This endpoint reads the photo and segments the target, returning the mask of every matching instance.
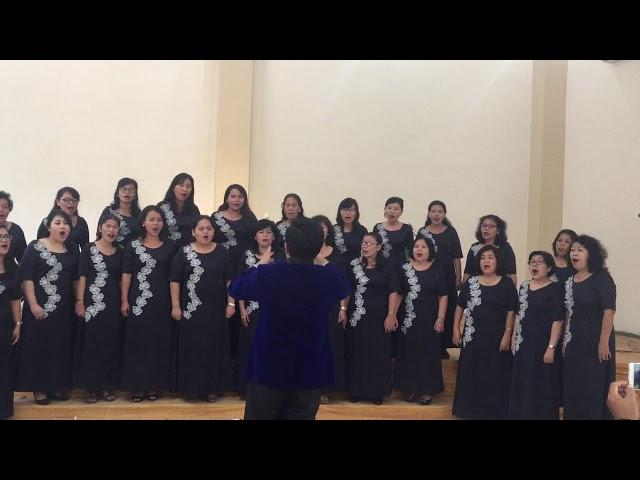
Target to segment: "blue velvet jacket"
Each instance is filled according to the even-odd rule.
[[[307,390],[333,384],[333,363],[328,328],[328,316],[331,309],[338,301],[347,297],[351,291],[350,283],[342,276],[334,265],[319,266],[311,264],[277,263],[251,268],[232,282],[229,288],[230,295],[237,299],[258,301],[260,305],[260,315],[244,374],[249,381],[281,390]]]

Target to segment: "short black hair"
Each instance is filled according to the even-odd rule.
[[[161,217],[163,222],[163,226],[159,236],[161,240],[165,240],[169,236],[169,231],[165,215],[161,208],[155,205],[147,205],[141,212],[138,217],[137,222],[137,230],[139,233],[139,238],[145,238],[146,234],[146,231],[144,227],[144,223],[145,219],[149,212],[153,211],[159,213]]]
[[[398,203],[400,206],[402,211],[404,208],[404,202],[402,198],[394,196],[387,199],[385,203],[385,207],[393,203]]]
[[[274,240],[272,243],[272,251],[275,251],[278,246],[278,242],[275,241],[278,231],[276,225],[272,220],[266,219],[261,219],[256,222],[251,230],[250,245],[251,250],[255,252],[259,252],[259,246],[256,239],[256,236],[259,231],[269,228],[272,231]]]
[[[482,247],[477,253],[475,260],[475,266],[479,276],[482,274],[481,263],[481,258],[482,254],[488,251],[492,251],[496,258],[496,275],[503,275],[503,267],[504,261],[503,256],[499,248],[494,245],[489,244]]]
[[[131,178],[125,177],[120,179],[117,183],[116,189],[114,193],[114,199],[111,205],[111,208],[116,209],[120,208],[119,190],[127,185],[134,185],[136,190],[134,199],[131,204],[131,214],[134,216],[138,215],[140,212],[138,190],[138,185],[136,181]]]
[[[427,261],[432,261],[435,256],[435,248],[433,242],[430,238],[422,236],[423,235],[418,235],[413,242],[411,251],[409,253],[410,257],[415,260],[413,253],[413,248],[417,242],[417,241],[421,240],[425,241],[429,252],[428,256]]]
[[[312,220],[305,217],[297,217],[291,224],[287,230],[285,242],[289,256],[305,259],[312,259],[316,257],[322,247],[324,240],[324,235],[318,222]]]
[[[13,202],[9,193],[4,191],[0,191],[0,199],[4,199],[7,201],[8,205],[9,211],[12,211],[13,209]]]
[[[288,198],[292,198],[295,199],[298,204],[300,208],[300,212],[298,216],[298,218],[300,217],[304,217],[304,210],[301,198],[298,194],[294,193],[290,193],[286,194],[281,205],[281,209],[282,219],[280,220],[286,220],[286,216],[284,208],[285,203]]]
[[[575,239],[574,243],[578,243],[588,250],[589,255],[587,261],[588,272],[595,273],[607,270],[606,265],[606,258],[608,257],[608,253],[600,241],[595,238],[588,235],[582,234]]]
[[[320,224],[324,224],[328,231],[327,236],[324,243],[329,246],[335,247],[335,234],[333,226],[329,218],[324,215],[317,215],[311,218]]]
[[[575,242],[575,241],[578,236],[576,232],[570,229],[561,229],[563,230],[559,231],[552,243],[552,249],[554,256],[558,255],[556,247],[556,244],[561,235],[566,234],[570,236],[572,243]],[[567,254],[568,258],[569,254]]]
[[[114,220],[118,226],[119,228],[120,224],[120,219],[116,216],[112,214],[107,212],[102,215],[99,219],[97,226],[96,237],[97,240],[100,240],[102,237],[101,230],[100,232],[100,227],[109,220]]]
[[[13,274],[17,272],[18,266],[14,257],[14,256],[9,254],[9,251],[4,257],[3,263],[4,265],[4,269],[7,274]],[[0,226],[0,230],[5,230],[11,239],[11,236],[9,230],[7,226]],[[0,197],[1,199],[5,197]]]
[[[197,227],[198,223],[202,220],[206,220],[209,221],[215,231],[217,227],[211,216],[209,216],[204,214],[200,214],[202,215],[197,216],[192,223],[191,228],[191,230],[193,230]]]
[[[68,193],[77,201],[76,206],[76,215],[80,216],[79,215],[78,210],[78,204],[80,201],[80,194],[76,189],[72,187],[67,186],[63,187],[57,191],[51,211],[57,210],[61,209],[60,208],[57,203],[62,197],[64,193]]]
[[[549,252],[538,250],[530,252],[528,259],[528,262],[530,262],[534,256],[541,256],[549,269],[547,276],[549,277],[555,273],[556,265],[553,256]]]
[[[72,220],[70,216],[64,211],[59,209],[52,209],[48,215],[45,220],[45,225],[47,229],[50,227],[53,220],[56,216],[60,216],[64,218],[66,225],[67,223],[71,229],[72,227]]]
[[[377,253],[375,258],[376,264],[374,268],[378,270],[382,270],[382,267],[386,264],[386,260],[383,253],[383,247]],[[381,235],[375,231],[370,232],[366,232],[362,239],[367,236],[373,237],[376,241],[376,243],[382,247],[383,241]],[[363,258],[365,266],[368,266],[368,260],[365,258]]]
[[[439,200],[435,200],[431,202],[430,202],[428,206],[426,222],[425,220],[425,226],[432,224],[432,222],[429,216],[429,213],[433,206],[441,206],[446,216],[447,210],[446,206],[444,202]],[[447,226],[452,226],[452,224],[448,217],[445,217],[442,222],[444,224]]]
[[[475,234],[476,239],[482,244],[484,243],[481,230],[481,224],[487,219],[491,219],[496,223],[498,232],[496,235],[495,243],[498,245],[503,246],[507,243],[507,223],[502,219],[498,216],[494,214],[488,214],[480,217]]]

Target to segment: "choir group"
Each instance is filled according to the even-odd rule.
[[[243,374],[261,309],[256,301],[235,300],[227,291],[234,277],[262,264],[287,261],[284,246],[288,225],[304,213],[301,197],[293,192],[284,196],[280,221],[258,220],[250,208],[246,190],[240,184],[229,185],[219,208],[209,216],[201,214],[194,202],[194,178],[183,172],[174,178],[160,203],[139,208],[137,181],[127,177],[118,181],[112,201],[100,215],[94,242],[78,208],[80,194],[71,186],[58,190],[53,207],[38,227],[37,239],[27,243],[20,225],[7,220],[14,206],[10,194],[0,191],[0,419],[13,415],[13,391],[32,391],[37,405],[67,400],[71,388],[84,389],[86,403],[116,400],[115,391],[127,391],[132,402],[155,401],[165,392],[176,392],[188,402],[215,402],[222,393],[234,390],[244,397],[248,386]],[[443,392],[442,359],[450,357],[447,348],[461,348],[452,413],[464,419],[558,419],[561,405],[565,419],[609,419],[606,401],[609,383],[615,380],[615,283],[605,267],[606,251],[597,239],[565,229],[551,242],[552,252],[533,251],[528,254],[529,278],[517,286],[515,253],[507,239],[507,222],[493,214],[481,216],[463,268],[461,243],[442,200],[428,204],[426,223],[415,232],[412,225],[401,222],[403,198],[391,197],[385,202],[384,219],[369,230],[361,225],[358,201],[347,197],[338,204],[335,223],[322,214],[312,217],[324,231],[325,241],[315,261],[319,265],[334,264],[351,283],[351,295],[337,303],[327,319],[333,358],[335,383],[324,388],[322,403],[345,393],[352,402],[368,401],[378,405],[395,389],[409,402],[429,405],[434,395]]]

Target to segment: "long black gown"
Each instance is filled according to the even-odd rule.
[[[554,274],[551,275],[550,279],[555,282],[561,291],[562,298],[564,299],[564,288],[566,281],[576,273],[576,271],[570,263],[570,261],[566,267],[561,267],[555,266]],[[558,345],[554,361],[556,364],[555,374],[557,375],[557,382],[559,390],[559,398],[560,406],[563,406],[563,393],[562,395],[563,385],[564,359],[562,353],[562,349]],[[565,325],[563,325],[563,330],[561,338],[564,336],[564,331]]]
[[[80,318],[76,334],[76,346],[74,363],[76,367],[75,385],[88,390],[110,390],[118,386],[123,324],[120,308],[121,299],[120,286],[122,269],[123,251],[119,246],[112,255],[104,255],[94,243],[90,243],[80,256],[79,275],[86,277],[86,285],[84,293],[85,316]]]
[[[173,386],[172,373],[174,322],[170,315],[171,311],[169,280],[169,273],[175,243],[167,238],[159,248],[144,247],[141,239],[136,239],[124,249],[123,272],[132,274],[128,298],[131,312],[125,320],[122,361],[122,373],[121,388],[134,393],[167,390]]]
[[[199,208],[194,204],[190,210],[184,209],[179,213],[172,208],[171,204],[161,200],[157,205],[164,213],[166,220],[167,227],[169,231],[169,237],[174,243],[174,255],[179,248],[188,244],[192,241],[192,237],[191,230],[194,228],[197,218],[200,214]]]
[[[503,275],[515,275],[517,272],[515,254],[510,244],[507,241],[503,246],[495,245],[502,256],[503,262]],[[478,269],[476,264],[478,251],[485,245],[478,242],[475,242],[470,248],[467,255],[464,271],[465,274],[469,274],[471,276],[478,275],[481,273]]]
[[[89,231],[87,223],[83,217],[78,216],[77,218],[76,227],[72,226],[70,234],[65,243],[66,248],[70,251],[73,250],[81,251],[89,241]],[[37,233],[37,239],[45,238],[49,236],[49,232],[46,226],[46,218],[44,218],[40,224]]]
[[[439,301],[438,297],[447,295],[447,283],[443,267],[440,263],[434,262],[426,271],[416,271],[410,263],[404,264],[399,270],[399,283],[403,300],[398,315],[399,330],[398,349],[395,367],[394,388],[409,394],[435,394],[443,391],[441,355],[441,334],[433,330],[438,315]]]
[[[322,389],[322,394],[333,393],[343,393],[346,389],[346,369],[345,346],[345,329],[341,323],[337,323],[340,309],[340,304],[338,301],[334,306],[330,312],[328,318],[328,329],[333,356],[334,374],[334,382],[333,386]],[[325,258],[329,263],[335,265],[341,274],[346,277],[346,270],[342,255],[335,246],[330,255]]]
[[[12,359],[13,347],[11,344],[11,338],[15,325],[10,306],[11,301],[20,299],[21,295],[16,272],[11,273],[0,273],[0,420],[13,416],[13,399],[14,397],[12,371]]]
[[[246,250],[250,248],[251,244],[250,237],[252,229],[257,221],[254,217],[244,217],[238,220],[229,220],[223,217],[221,212],[214,212],[211,216],[215,229],[214,242],[228,250],[234,269],[237,269]],[[229,320],[230,353],[231,357],[235,357],[237,353],[238,338],[241,325],[240,313],[239,308],[236,308],[236,312]]]
[[[11,221],[11,226],[9,230],[9,234],[11,235],[11,243],[8,255],[12,258],[18,263],[20,262],[25,251],[27,246],[23,230],[19,225]]]
[[[124,248],[127,245],[137,236],[139,235],[138,228],[138,215],[128,216],[122,214],[115,208],[108,206],[102,211],[101,215],[110,214],[115,216],[120,220],[119,227],[119,232],[115,242]]]
[[[365,227],[361,225],[356,226],[349,232],[345,232],[338,224],[333,225],[335,242],[336,247],[343,257],[344,265],[349,265],[352,260],[361,256],[361,243],[367,231]]]
[[[543,357],[548,347],[552,326],[555,321],[564,321],[564,310],[561,291],[556,282],[535,290],[531,290],[529,280],[520,285],[518,318],[514,328],[515,340],[511,350],[514,356],[512,380],[509,407],[509,419],[557,420],[559,416],[560,390],[557,359],[561,354],[559,346],[554,353],[554,364],[544,364]]]
[[[391,335],[384,332],[384,322],[388,312],[389,294],[399,291],[396,268],[387,261],[378,268],[366,268],[355,258],[347,268],[347,275],[353,287],[348,309],[348,320],[346,330],[347,372],[347,391],[352,397],[377,398],[388,396],[391,392],[392,373],[391,366]]]
[[[45,319],[37,320],[32,314],[29,304],[25,301],[23,307],[21,336],[17,351],[17,391],[24,391],[62,393],[72,387],[72,363],[74,340],[74,326],[76,317],[73,309],[74,303],[73,282],[78,279],[78,254],[75,250],[59,253],[50,252],[40,241],[31,241],[25,252],[19,271],[20,281],[33,280],[35,294],[38,304],[49,314]]]
[[[436,252],[435,260],[442,265],[447,283],[447,291],[448,301],[444,329],[441,335],[442,348],[450,348],[457,347],[452,343],[453,321],[457,300],[457,293],[454,260],[463,258],[459,237],[455,228],[449,225],[443,232],[438,234],[430,232],[424,227],[418,231],[417,237],[421,236],[430,238],[434,244]]]
[[[400,229],[395,231],[389,231],[384,228],[382,223],[378,223],[373,227],[372,231],[378,233],[382,238],[382,252],[384,257],[387,261],[392,263],[396,266],[400,266],[408,260],[410,251],[412,252],[414,237],[412,224],[403,223]]]
[[[600,271],[580,282],[576,282],[574,277],[570,277],[565,284],[565,305],[568,315],[563,342],[564,362],[563,388],[564,410],[564,419],[570,420],[581,419],[606,419],[611,418],[606,402],[610,382],[616,381],[616,371],[615,330],[612,330],[609,340],[610,360],[600,363],[598,356],[598,348],[604,312],[607,309],[616,310],[616,286],[608,271]]]
[[[505,330],[507,313],[517,309],[517,292],[512,280],[506,276],[501,277],[499,283],[493,286],[482,286],[478,280],[478,276],[473,276],[467,281],[461,290],[458,300],[458,306],[467,309],[472,308],[471,314],[462,317],[465,323],[453,408],[453,414],[464,419],[507,419],[513,359],[511,351],[499,352],[499,346]]]
[[[225,317],[227,302],[227,293],[226,282],[232,280],[234,272],[230,256],[222,245],[218,244],[211,253],[202,254],[195,252],[190,245],[184,246],[176,255],[172,263],[170,280],[181,284],[180,298],[183,317],[176,327],[177,391],[186,396],[202,396],[214,393],[222,393],[231,387],[231,361],[229,355],[229,334],[228,321]]]
[[[276,223],[277,230],[276,234],[275,243],[280,250],[284,250],[285,246],[285,239],[286,231],[290,225],[285,220],[281,220]]]

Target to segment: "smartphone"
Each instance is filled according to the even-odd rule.
[[[628,383],[635,389],[640,391],[640,363],[628,363]]]

